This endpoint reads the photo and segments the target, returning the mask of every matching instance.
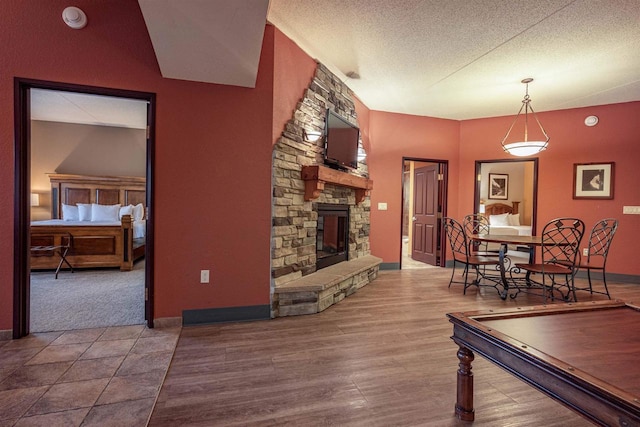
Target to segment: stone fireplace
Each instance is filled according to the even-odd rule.
[[[272,317],[319,312],[375,279],[381,260],[370,255],[369,240],[370,218],[370,200],[368,196],[373,184],[369,179],[366,162],[359,162],[357,170],[346,172],[329,169],[323,165],[324,139],[313,142],[304,139],[305,131],[324,131],[325,114],[328,108],[357,126],[357,117],[351,91],[322,64],[318,64],[315,77],[299,102],[291,120],[287,123],[281,137],[274,146],[272,173],[273,190],[272,199],[272,239],[271,262],[272,288]],[[323,234],[333,228],[341,228],[345,235],[328,237]],[[331,214],[327,220],[326,211]]]
[[[316,240],[316,268],[319,269],[348,260],[348,242],[349,220],[349,206],[340,204],[317,204],[317,210],[318,214]]]

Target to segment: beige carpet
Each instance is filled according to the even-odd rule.
[[[30,332],[62,331],[77,329],[141,324],[145,323],[144,314],[144,260],[137,262],[132,271],[120,271],[116,269],[91,269],[77,270],[73,273],[63,270],[58,274],[58,279],[54,279],[54,272],[48,271],[31,273],[30,305]]]

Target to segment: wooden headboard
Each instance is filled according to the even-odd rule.
[[[146,207],[146,179],[142,177],[119,177],[61,174],[49,174],[51,186],[51,213],[53,219],[61,219],[62,204],[73,205],[77,203],[93,203],[105,205],[120,204],[124,206],[129,204],[134,205],[141,203]]]
[[[519,211],[519,201],[514,201],[511,206],[501,203],[496,203],[488,205],[485,205],[485,216],[494,215],[498,215],[506,213],[517,214]]]

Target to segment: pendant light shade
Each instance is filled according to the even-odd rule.
[[[526,92],[519,111],[501,143],[503,149],[510,154],[516,156],[521,157],[533,155],[545,150],[548,145],[549,137],[537,117],[531,105],[531,100],[528,93],[528,84],[532,82],[532,78],[522,79],[522,83],[526,84]],[[510,134],[519,119],[524,120],[524,138],[512,142],[508,142]],[[529,131],[528,127],[529,117],[529,112],[537,124],[543,137],[537,140],[529,141]],[[524,109],[524,115],[522,113]]]

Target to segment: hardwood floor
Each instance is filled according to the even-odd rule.
[[[460,426],[470,424],[456,420],[453,414],[456,394],[457,347],[451,340],[452,326],[444,315],[449,312],[542,304],[541,298],[521,294],[516,300],[502,301],[493,289],[469,290],[463,296],[460,284],[447,288],[451,269],[430,269],[380,272],[378,279],[343,301],[319,314],[252,322],[183,328],[169,371],[150,419],[149,426],[201,425],[248,426],[304,426],[329,425],[352,426]],[[566,427],[590,425],[586,420],[478,356],[474,362],[476,426],[559,426]],[[640,286],[636,284],[612,284],[609,288],[614,298],[640,301]],[[601,300],[604,296],[578,292],[580,301]]]

